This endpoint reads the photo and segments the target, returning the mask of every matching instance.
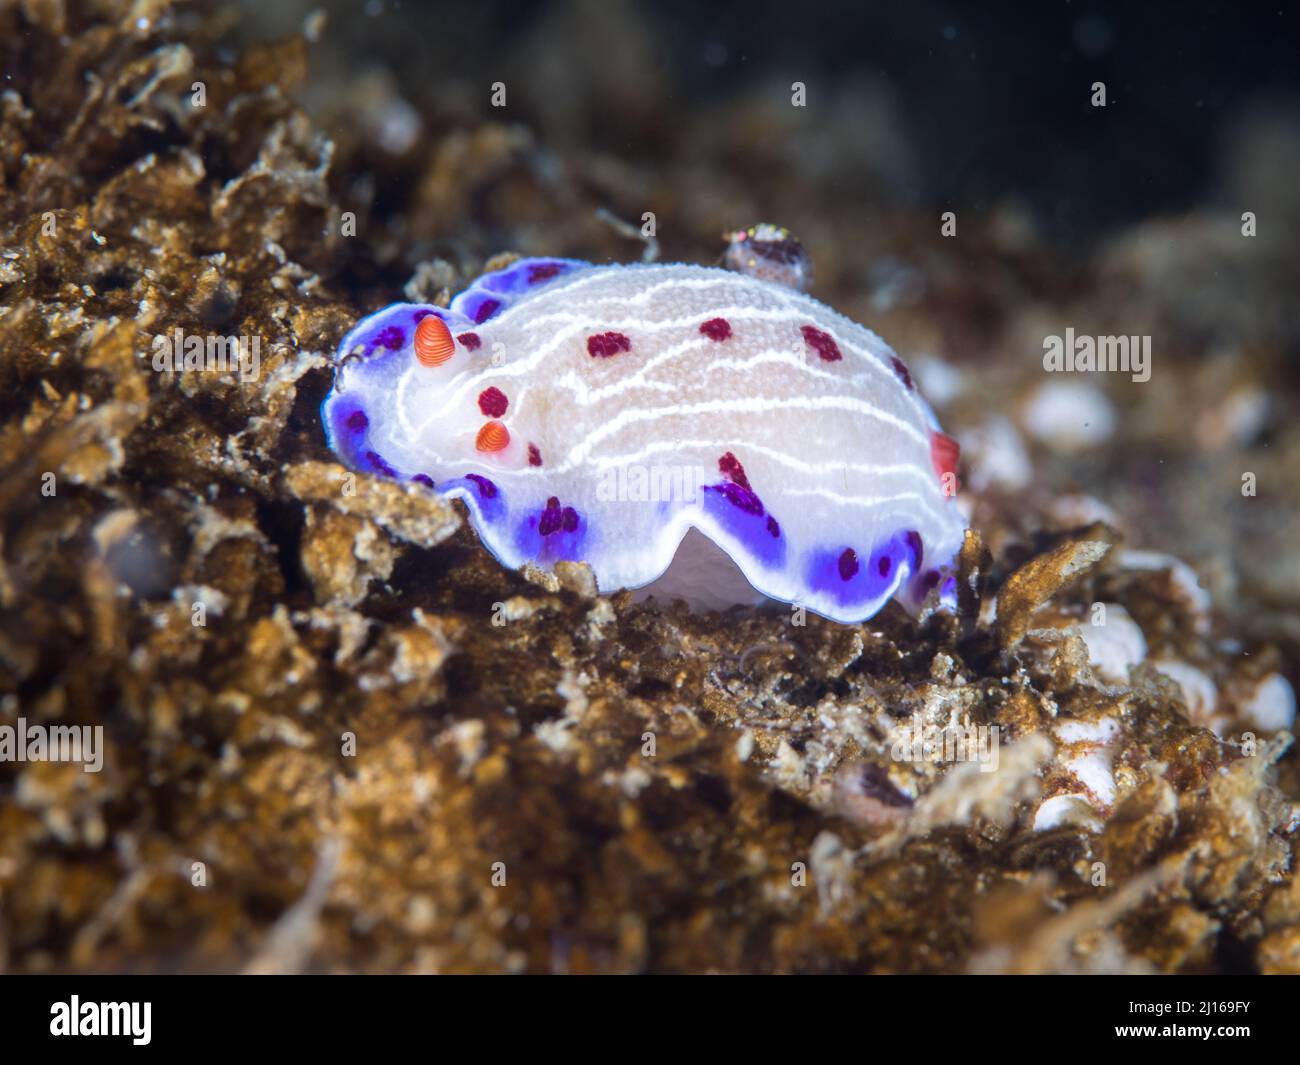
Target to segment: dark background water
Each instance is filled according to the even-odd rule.
[[[457,85],[467,109],[488,115],[486,84],[499,80],[509,85],[511,116],[529,121],[551,138],[645,162],[671,151],[676,126],[695,112],[760,89],[786,93],[795,79],[807,84],[809,111],[836,106],[848,121],[860,110],[864,145],[897,199],[978,211],[1008,200],[1029,207],[1041,228],[1068,242],[1147,216],[1241,194],[1250,183],[1248,154],[1264,152],[1272,180],[1295,182],[1300,154],[1300,16],[1290,3],[1110,4],[1058,2],[1028,3],[696,3],[691,0],[633,3],[419,3],[383,0],[313,4],[295,2],[246,7],[244,33],[295,29],[307,10],[329,11],[324,63],[314,63],[315,92],[345,87],[363,69],[387,67],[401,96],[425,111]],[[1105,82],[1107,107],[1091,105],[1092,84]]]

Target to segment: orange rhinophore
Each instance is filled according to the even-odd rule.
[[[510,439],[509,432],[501,422],[495,421],[489,421],[482,426],[477,435],[476,442],[476,449],[485,452],[495,452],[503,450],[509,443]]]
[[[446,323],[434,315],[429,315],[420,321],[415,331],[414,346],[416,356],[421,365],[433,367],[443,364],[453,356],[455,346],[451,333]]]

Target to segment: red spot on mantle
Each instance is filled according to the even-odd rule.
[[[948,494],[955,494],[957,468],[960,455],[960,446],[954,439],[941,432],[931,430],[930,449],[933,468],[940,479],[945,482],[945,486],[952,484]],[[947,475],[951,475],[951,480],[947,480]]]
[[[750,485],[742,465],[732,452],[727,452],[720,458],[718,463],[719,469],[730,481],[746,489],[750,489]]]
[[[530,466],[540,467],[543,463],[539,449],[534,443],[528,443],[528,461]]]
[[[807,343],[823,361],[833,362],[842,360],[842,355],[834,338],[827,333],[811,325],[803,325],[801,329],[802,335]]]
[[[699,328],[699,332],[715,342],[725,341],[732,336],[732,330],[728,321],[723,318],[714,318],[702,323]]]
[[[477,333],[471,332],[467,332],[458,335],[456,338],[467,350],[472,351],[478,350],[481,345],[481,340]]]
[[[914,391],[914,384],[910,372],[904,363],[896,356],[891,356],[891,364],[896,374],[909,391]]]
[[[502,391],[495,387],[489,387],[479,394],[478,401],[479,408],[484,415],[493,418],[499,418],[504,415],[508,407],[508,399]]]
[[[630,340],[626,335],[615,332],[607,332],[587,337],[587,352],[593,357],[607,358],[622,352],[630,352],[631,344]]]
[[[538,520],[538,532],[543,536],[549,536],[561,529],[563,520],[558,498],[550,497]]]

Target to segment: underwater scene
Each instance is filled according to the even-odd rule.
[[[0,0],[0,971],[15,974],[1300,974],[1300,759],[1294,746],[1300,635],[1300,16],[1291,5],[716,3],[586,0],[548,2]],[[73,1001],[51,1034],[104,1035],[108,1017]]]

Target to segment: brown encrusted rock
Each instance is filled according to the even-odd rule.
[[[587,563],[562,561],[556,563],[554,568],[560,587],[584,599],[594,599],[598,593],[594,573]]]
[[[1099,564],[1111,550],[1112,542],[1096,539],[1072,539],[1027,562],[1008,577],[998,596],[998,639],[1004,649],[1013,648],[1030,629],[1034,612],[1062,589],[1080,578]]]
[[[372,581],[388,579],[397,553],[388,537],[371,520],[317,505],[309,509],[304,530],[301,551],[302,566],[315,591],[319,602],[353,607],[365,597]]]
[[[332,464],[308,461],[289,468],[284,475],[285,488],[291,496],[309,502],[303,537],[301,563],[322,604],[334,601],[352,607],[363,599],[372,581],[388,579],[398,552],[391,539],[430,548],[450,536],[461,524],[453,506],[417,485],[401,485],[356,473]]]
[[[432,547],[449,537],[461,524],[456,510],[449,502],[417,485],[403,485],[353,472],[331,463],[308,462],[289,467],[284,474],[285,484],[290,494],[298,499],[328,504],[343,514],[365,516],[398,539],[419,546]]]

